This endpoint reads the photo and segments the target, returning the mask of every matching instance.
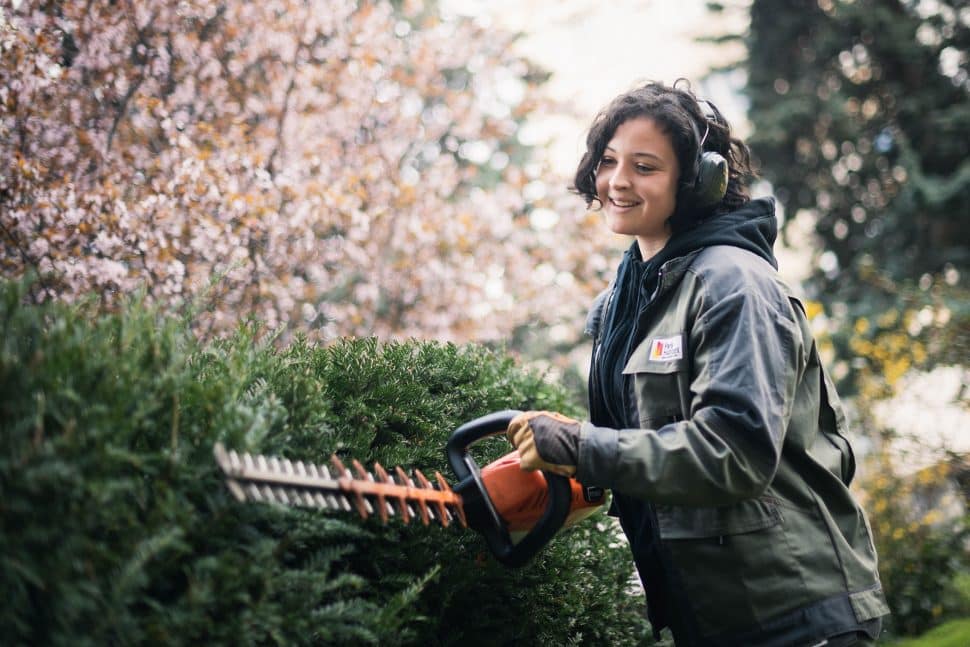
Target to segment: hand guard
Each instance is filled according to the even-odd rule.
[[[578,459],[581,423],[558,413],[543,411],[529,411],[516,416],[509,425],[507,435],[510,441],[520,454],[522,470],[543,470],[569,477],[576,473]]]

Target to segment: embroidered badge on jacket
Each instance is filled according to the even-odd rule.
[[[683,358],[682,336],[678,335],[671,337],[654,339],[651,343],[651,348],[649,356],[649,361],[669,361]]]

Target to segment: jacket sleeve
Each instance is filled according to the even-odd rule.
[[[687,333],[691,373],[689,411],[686,419],[655,429],[610,429],[583,423],[577,477],[586,484],[602,486],[656,503],[680,505],[725,505],[760,495],[772,480],[779,461],[786,428],[790,418],[795,389],[806,364],[805,345],[788,299],[768,285],[739,285],[728,294],[703,300]]]

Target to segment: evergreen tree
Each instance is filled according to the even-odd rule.
[[[787,213],[786,234],[794,221],[810,220],[820,240],[810,289],[834,319],[835,341],[858,358],[868,356],[866,341],[878,346],[879,335],[904,329],[911,338],[905,361],[868,363],[891,378],[923,360],[956,361],[967,356],[968,317],[965,290],[959,288],[970,270],[970,162],[965,152],[970,136],[970,78],[966,69],[970,42],[970,9],[960,0],[933,2],[890,0],[787,0],[783,2],[755,0],[750,7],[750,30],[747,34],[750,116],[755,129],[751,144]]]

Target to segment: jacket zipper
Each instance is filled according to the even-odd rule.
[[[645,505],[650,521],[651,544],[657,546],[660,565],[668,589],[667,594],[671,596],[669,611],[670,617],[665,619],[672,630],[675,624],[678,628],[678,634],[687,638],[688,642],[692,642],[693,632],[683,602],[683,593],[676,584],[669,558],[659,531],[659,522],[654,504],[646,500]],[[600,322],[600,328],[594,338],[593,362],[590,373],[590,393],[596,393],[592,390],[597,387],[595,367],[600,359],[601,345],[599,341],[601,337],[600,332],[608,314],[616,291],[615,284],[604,307]],[[662,266],[657,273],[657,286],[643,312],[638,312],[632,334],[636,337],[639,333],[640,315],[644,315],[662,291],[664,272]],[[723,543],[723,537],[718,539]]]

